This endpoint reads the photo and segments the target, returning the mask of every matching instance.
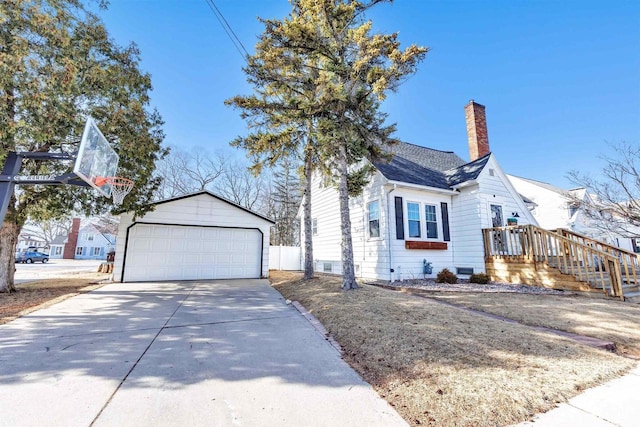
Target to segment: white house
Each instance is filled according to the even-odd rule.
[[[530,204],[531,212],[542,228],[551,230],[561,228],[573,231],[616,246],[629,251],[640,253],[640,227],[624,224],[627,233],[616,232],[614,226],[610,232],[596,226],[595,222],[608,221],[605,217],[608,213],[603,209],[602,219],[595,220],[588,217],[584,210],[583,203],[587,205],[593,205],[593,197],[583,188],[565,190],[547,183],[511,175],[507,175],[513,186]]]
[[[531,212],[542,228],[549,229],[563,228],[596,238],[601,236],[590,235],[594,232],[589,221],[579,203],[572,202],[576,199],[587,201],[590,196],[583,187],[571,190],[565,190],[547,183],[511,175],[507,175],[515,189],[522,195],[529,199],[532,206]]]
[[[25,230],[19,235],[16,247],[16,252],[24,252],[28,250],[42,252],[47,252],[50,246],[43,240],[30,234],[28,230]]]
[[[267,218],[207,191],[195,193],[155,202],[154,209],[141,217],[135,218],[132,213],[121,214],[114,267],[114,280],[124,282],[143,281],[193,280],[253,278],[268,277],[270,227],[275,223]]]
[[[391,162],[374,162],[376,171],[361,196],[349,200],[356,276],[382,280],[392,280],[424,277],[423,263],[430,263],[433,272],[426,277],[432,277],[445,267],[461,276],[485,271],[482,229],[507,225],[508,219],[523,224],[537,224],[521,197],[511,184],[495,157],[489,150],[484,106],[471,101],[465,108],[471,161],[466,162],[452,152],[436,150],[406,143],[400,143],[392,148],[394,155]],[[316,271],[322,272],[341,273],[341,236],[338,193],[335,189],[323,186],[319,177],[313,179],[311,196],[312,204],[313,250]]]

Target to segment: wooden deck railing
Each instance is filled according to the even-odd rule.
[[[610,249],[606,251],[603,247],[592,244],[575,236],[567,236],[531,225],[522,225],[482,229],[483,235],[485,256],[499,259],[526,260],[545,264],[559,269],[562,273],[574,276],[577,280],[589,283],[595,287],[602,288],[607,295],[614,296],[624,299],[622,284],[633,282],[637,283],[636,268],[632,268],[627,259],[622,262],[617,253]]]
[[[554,231],[563,236],[575,241],[602,251],[607,253],[619,259],[623,278],[626,283],[637,285],[639,284],[638,279],[640,276],[640,260],[637,254],[589,237],[563,228]]]

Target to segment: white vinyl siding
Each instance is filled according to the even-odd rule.
[[[206,193],[202,193],[156,204],[154,210],[136,219],[137,224],[133,225],[133,216],[130,212],[122,214],[120,223],[116,249],[116,256],[114,268],[114,280],[121,280],[127,234],[128,229],[130,235],[142,224],[165,226],[172,231],[174,226],[180,226],[184,228],[195,225],[201,231],[206,228],[250,229],[254,236],[242,237],[242,243],[245,248],[251,248],[250,256],[254,258],[260,247],[259,243],[255,253],[253,250],[254,246],[245,245],[247,240],[261,237],[262,248],[259,252],[262,256],[260,264],[262,268],[256,277],[268,277],[269,236],[270,222],[253,214]],[[124,269],[127,276],[129,269],[147,268],[138,262],[131,264],[127,258]],[[188,234],[194,238],[194,245],[202,245],[197,232],[189,230]],[[241,241],[233,241],[238,237],[232,233],[225,237],[231,245]],[[204,267],[208,262],[205,256],[198,255],[201,263],[196,268]],[[183,240],[175,236],[167,240],[179,242],[179,245],[184,245]],[[171,252],[172,256],[178,253],[183,246],[179,246]],[[203,254],[207,254],[208,248],[199,246]],[[152,247],[154,242],[149,242],[149,250],[156,250]],[[242,249],[232,247],[230,250],[236,252]],[[128,246],[136,239],[129,238]],[[172,264],[174,260],[168,259]],[[207,237],[207,241],[212,240]],[[127,247],[127,257],[129,252]]]

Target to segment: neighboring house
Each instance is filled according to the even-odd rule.
[[[68,241],[68,237],[64,235],[60,235],[55,237],[50,246],[50,259],[62,259],[64,252],[64,247]]]
[[[606,221],[607,212],[602,213],[602,219],[591,219],[584,211],[583,204],[592,205],[594,201],[593,197],[583,188],[565,190],[547,183],[511,175],[507,175],[512,184],[528,203],[532,213],[541,227],[550,230],[562,228],[608,243],[629,251],[640,253],[640,228],[627,225],[623,227],[631,233],[623,234],[613,231],[608,231],[596,226],[596,222]]]
[[[71,229],[68,235],[60,235],[55,238],[51,244],[50,255],[50,259],[94,259],[103,260],[107,258],[107,254],[115,250],[116,242],[116,235],[111,233],[109,229],[90,223],[81,227],[81,218],[73,218]]]
[[[19,235],[18,240],[16,247],[16,252],[24,252],[30,250],[41,252],[46,252],[49,248],[46,242],[32,235],[27,232],[24,232]]]
[[[516,190],[524,197],[530,201],[531,212],[541,227],[550,230],[561,228],[566,229],[595,238],[602,238],[601,233],[595,233],[580,204],[573,201],[576,200],[587,201],[590,197],[584,188],[565,190],[547,183],[507,174],[507,176]]]
[[[78,235],[81,223],[81,218],[73,218],[71,229],[67,235],[59,235],[55,237],[51,245],[50,256],[51,259],[75,259],[76,244],[78,239]]]
[[[114,234],[104,233],[94,224],[89,224],[79,229],[74,259],[89,259],[106,260],[107,254],[112,251],[115,251],[116,241],[116,237]]]
[[[391,149],[394,155],[390,162],[374,162],[376,171],[360,196],[350,199],[350,208],[355,270],[358,277],[385,280],[420,278],[424,276],[423,263],[428,262],[432,267],[431,278],[445,267],[462,276],[485,271],[482,229],[507,225],[508,219],[517,220],[519,224],[537,224],[523,200],[511,184],[489,148],[484,106],[471,101],[465,108],[471,161],[467,162],[452,152],[436,150],[402,142]],[[341,273],[341,236],[338,192],[333,188],[324,186],[321,178],[316,175],[311,184],[313,249],[315,266],[317,272]]]

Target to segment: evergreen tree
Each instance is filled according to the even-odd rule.
[[[86,9],[79,0],[7,0],[0,3],[0,163],[4,164],[7,154],[12,151],[39,152],[74,152],[78,147],[69,137],[80,137],[87,117],[92,116],[120,157],[118,174],[136,182],[134,189],[114,212],[133,211],[139,215],[149,209],[148,203],[161,180],[152,177],[156,161],[167,153],[160,145],[164,137],[161,127],[162,121],[158,113],[149,109],[150,76],[139,70],[139,49],[133,44],[123,48],[115,45],[98,17]],[[21,186],[18,193],[13,195],[0,232],[0,291],[13,291],[14,254],[17,236],[26,220],[31,218],[36,220],[59,217],[74,210],[90,215],[101,213],[113,208],[110,201],[82,186]],[[71,171],[69,162],[37,162],[25,160],[21,174],[61,174]]]
[[[296,218],[301,198],[301,185],[300,180],[296,172],[298,168],[291,158],[284,158],[278,170],[274,172],[274,181],[272,194],[273,204],[273,212],[272,217],[276,222],[272,235],[274,244],[284,246],[293,246],[297,245],[299,241],[298,236],[299,226]]]
[[[396,34],[372,34],[372,21],[366,21],[364,15],[372,6],[390,0],[373,0],[366,2],[351,0],[292,0],[292,12],[283,21],[271,20],[265,21],[265,31],[261,37],[254,60],[246,70],[259,95],[234,104],[244,109],[246,118],[259,118],[264,120],[250,122],[250,126],[260,125],[266,128],[258,142],[255,138],[244,139],[241,145],[257,156],[264,156],[268,159],[288,147],[284,144],[274,146],[282,132],[272,132],[291,125],[304,132],[314,144],[304,146],[316,161],[314,165],[339,191],[342,240],[342,255],[343,289],[356,289],[348,200],[350,195],[360,194],[373,168],[364,159],[372,160],[385,157],[385,147],[396,142],[391,136],[395,129],[394,125],[385,125],[386,115],[378,110],[388,91],[396,91],[405,77],[415,72],[417,64],[426,56],[427,48],[411,45],[402,51]],[[312,125],[305,130],[304,123]]]

